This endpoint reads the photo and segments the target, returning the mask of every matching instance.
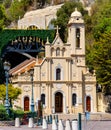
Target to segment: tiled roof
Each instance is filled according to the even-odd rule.
[[[30,70],[30,68],[34,68],[34,67],[37,61],[37,63],[38,65],[42,63],[43,59],[39,59],[36,61],[36,58],[30,58],[32,59],[28,59],[18,65],[10,70],[10,74],[12,75],[16,75],[22,73],[23,73]]]
[[[10,70],[10,74],[13,75],[19,74],[20,73],[24,73],[25,71],[29,71],[31,67],[32,68],[35,66],[36,60],[35,58],[30,58],[32,59],[28,59],[23,62]]]

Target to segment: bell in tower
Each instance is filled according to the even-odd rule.
[[[78,55],[82,54],[80,55],[85,55],[85,33],[84,20],[82,19],[82,15],[77,9],[77,7],[73,13],[72,13],[68,23],[68,39],[71,45],[71,53],[72,57],[74,55]]]

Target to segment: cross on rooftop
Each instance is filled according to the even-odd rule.
[[[59,31],[60,27],[59,29],[58,24],[56,28],[53,29],[56,29],[56,35],[60,34],[59,33]]]

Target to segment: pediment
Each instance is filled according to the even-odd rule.
[[[64,44],[59,35],[56,35],[56,36],[53,42],[52,41],[52,46],[55,46],[53,47],[58,46],[59,46],[59,47],[64,45]]]

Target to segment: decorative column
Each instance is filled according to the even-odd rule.
[[[71,59],[69,58],[66,59],[67,63],[66,61],[67,64],[66,65],[67,70],[66,68],[67,80],[67,81],[71,81],[72,79],[71,74],[72,76],[71,71],[72,73],[71,69],[72,71],[71,64]]]
[[[46,71],[47,77],[46,81],[49,81],[49,68],[50,70],[49,65],[49,59],[47,58],[46,62],[47,60],[47,64]]]
[[[66,61],[66,69],[67,67],[66,72],[66,77],[67,75],[66,80],[69,81],[69,63],[67,58]]]
[[[70,58],[68,59],[69,65],[69,81],[73,80],[72,79],[72,59]]]
[[[41,94],[41,84],[37,84],[37,92],[38,100],[40,100]]]
[[[47,83],[46,86],[46,107],[47,111],[46,109],[47,113],[49,113],[51,114],[52,108],[52,96],[51,87],[51,83]]]
[[[49,72],[49,81],[51,81],[52,80],[51,75],[52,70],[51,67],[51,59],[49,59],[49,70],[48,68]]]
[[[69,91],[67,92],[69,92],[68,97],[69,101],[68,99],[69,103],[69,108],[70,114],[72,112],[71,108],[72,110],[72,88],[70,83],[68,87]]]
[[[66,103],[66,97],[67,96],[63,95],[63,112],[66,114],[67,113],[66,106],[67,108]]]
[[[50,85],[46,84],[46,110],[48,114],[49,104],[49,86]]]
[[[52,84],[50,84],[49,87],[49,110],[50,114],[52,110],[52,88],[51,90]]]
[[[68,60],[68,78],[70,82],[70,60]]]

